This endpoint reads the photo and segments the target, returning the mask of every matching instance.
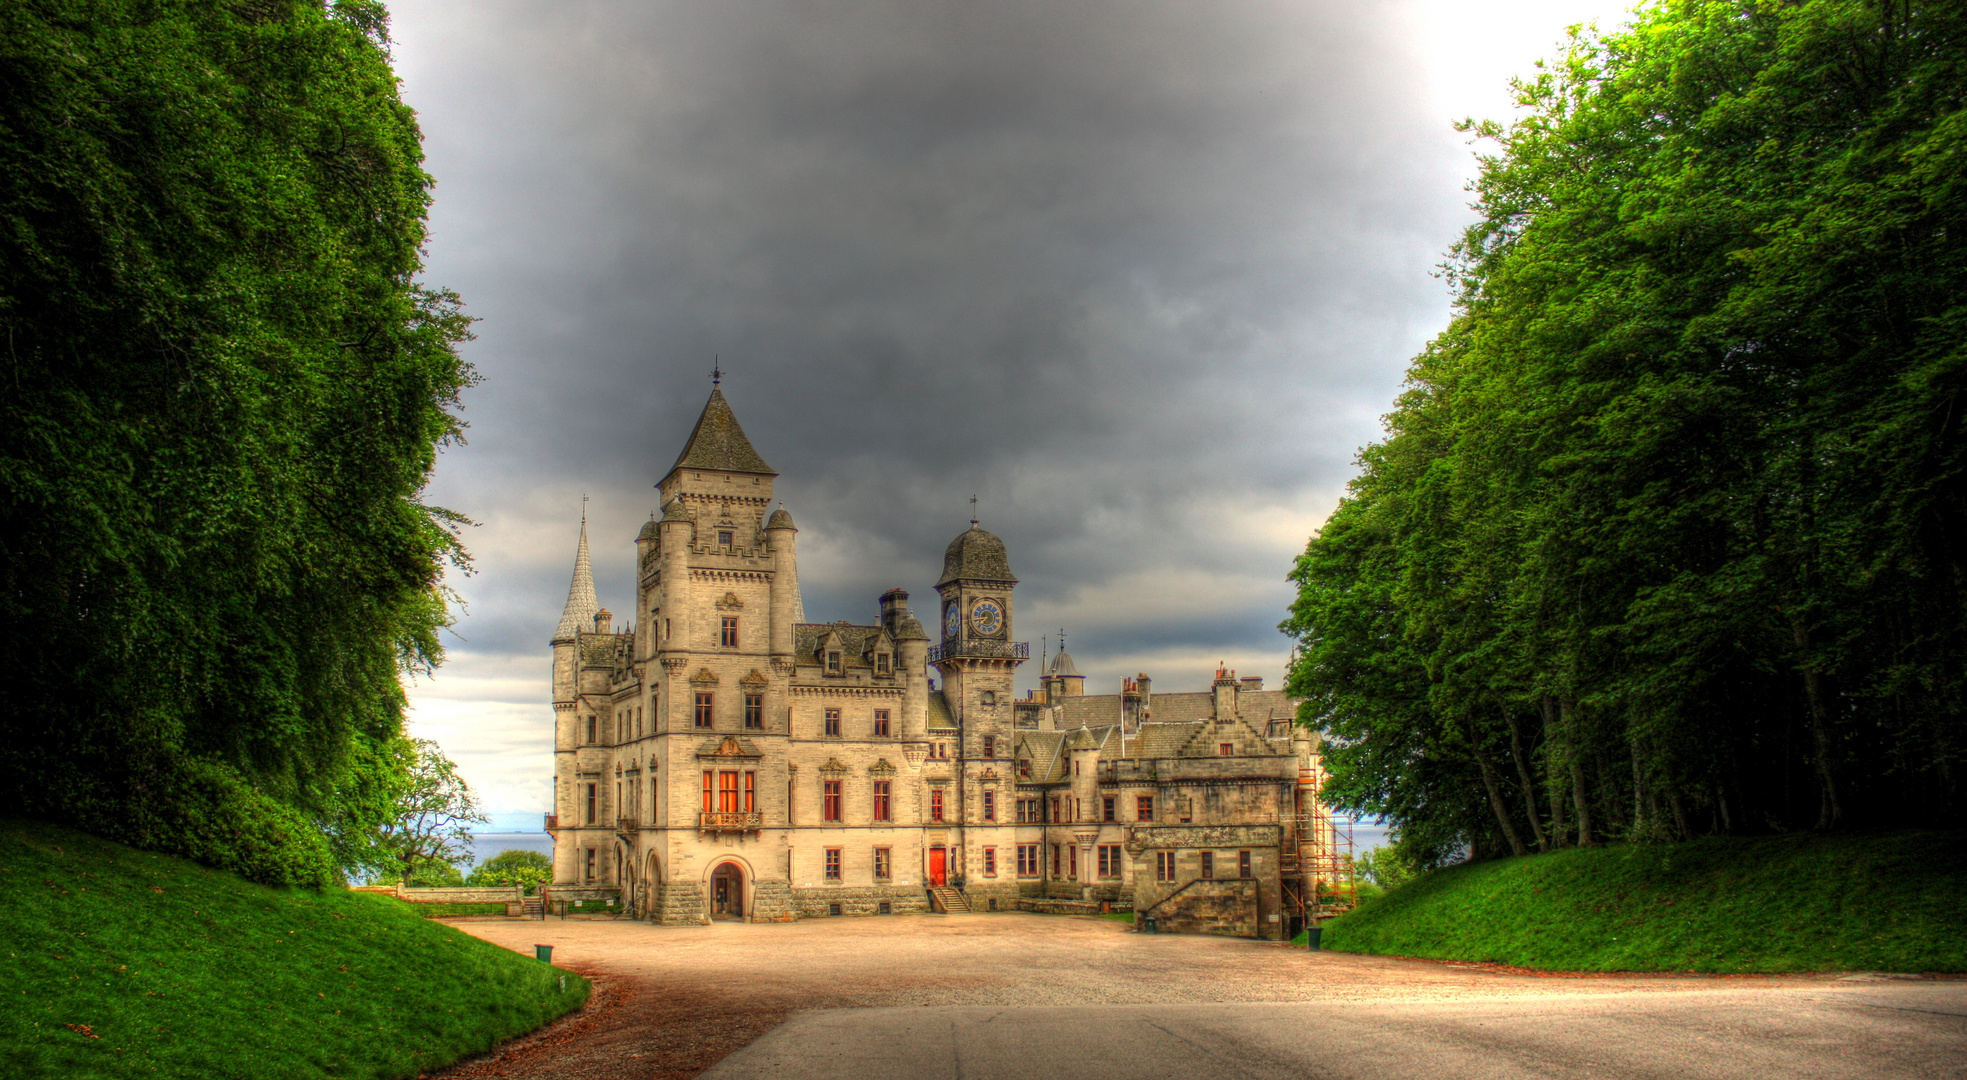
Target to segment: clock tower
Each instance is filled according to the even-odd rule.
[[[1015,797],[1013,674],[1029,655],[1028,643],[1013,640],[1013,590],[1017,581],[1009,566],[1004,542],[972,520],[970,529],[956,537],[946,548],[944,570],[936,586],[941,602],[939,640],[927,657],[942,675],[944,698],[959,730],[957,761],[961,814],[960,863],[972,896],[1002,890],[1007,901],[1016,899],[1016,880],[1009,861],[1015,858]],[[986,861],[995,859],[995,877],[985,876]]]

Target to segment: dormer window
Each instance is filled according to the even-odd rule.
[[[876,653],[875,660],[875,666],[876,674],[885,676],[891,674],[890,661],[890,654],[884,652]]]
[[[842,654],[837,651],[828,651],[825,655],[825,671],[830,674],[839,674],[842,670]]]
[[[719,546],[727,548],[731,547],[734,542],[734,534],[733,530],[721,529],[717,531],[717,541]]]

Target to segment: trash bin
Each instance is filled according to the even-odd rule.
[[[1308,948],[1312,951],[1318,951],[1320,948],[1320,941],[1323,928],[1316,926],[1307,927]]]
[[[551,963],[551,957],[553,946],[546,944],[535,944],[536,959],[542,962]]]
[[[1152,915],[1144,917],[1142,923],[1142,932],[1152,934],[1157,932],[1157,925],[1156,918]]]

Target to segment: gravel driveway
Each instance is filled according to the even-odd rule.
[[[596,979],[596,999],[578,1015],[442,1075],[454,1077],[692,1077],[802,1010],[881,1007],[1171,1005],[1237,1002],[1445,1002],[1545,995],[1683,994],[1717,990],[1779,992],[1831,986],[1828,977],[1560,977],[1474,966],[1325,953],[1237,939],[1183,935],[1141,935],[1111,919],[1002,913],[818,919],[785,924],[737,924],[667,928],[624,920],[458,921],[457,929],[530,955],[536,942],[555,946],[554,961]]]

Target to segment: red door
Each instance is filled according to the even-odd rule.
[[[938,888],[946,886],[946,850],[942,848],[932,848],[930,852],[929,873],[931,886]]]

